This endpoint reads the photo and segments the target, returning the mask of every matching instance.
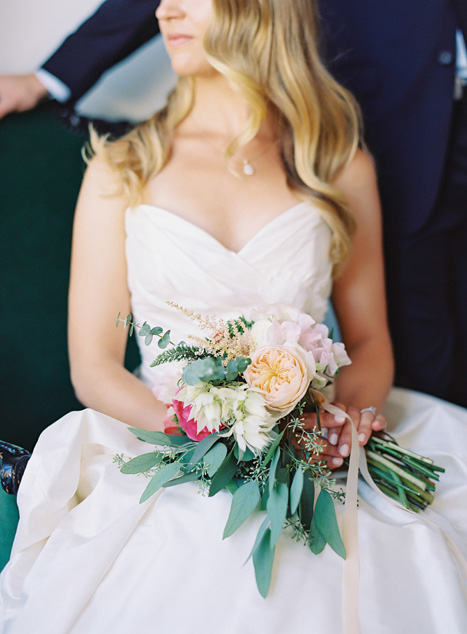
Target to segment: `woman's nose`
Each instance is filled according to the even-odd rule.
[[[180,17],[183,15],[182,4],[182,0],[161,0],[161,1],[155,13],[157,19],[169,19],[175,17]]]

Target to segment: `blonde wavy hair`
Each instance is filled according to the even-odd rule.
[[[213,17],[204,43],[210,64],[224,75],[248,103],[250,113],[246,127],[229,145],[226,151],[226,161],[234,156],[237,151],[255,137],[269,112],[275,117],[283,162],[289,187],[302,199],[310,200],[317,205],[332,231],[330,256],[337,272],[349,254],[355,223],[345,199],[330,183],[339,170],[350,162],[356,152],[361,136],[361,125],[358,107],[352,95],[334,80],[321,62],[318,52],[318,16],[313,0],[213,0]],[[180,77],[164,108],[117,141],[111,142],[106,138],[91,134],[91,149],[120,173],[123,191],[128,195],[130,206],[141,202],[145,185],[163,168],[169,159],[173,131],[185,118],[193,106],[195,81],[189,77]]]

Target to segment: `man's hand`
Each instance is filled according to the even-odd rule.
[[[44,86],[34,74],[31,73],[22,75],[0,75],[0,119],[12,112],[22,112],[34,108],[37,104],[48,96],[48,92]]]

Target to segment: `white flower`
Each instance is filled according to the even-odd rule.
[[[175,397],[186,405],[192,405],[191,418],[197,421],[197,433],[206,428],[211,432],[218,431],[220,426],[223,422],[222,409],[222,401],[215,392],[216,388],[207,383],[200,382],[194,386],[185,385]]]
[[[238,407],[235,412],[235,420],[232,426],[231,431],[240,449],[244,451],[248,448],[256,454],[259,455],[272,443],[277,434],[273,431],[276,424],[276,420],[268,410],[263,396],[259,391],[246,387],[242,389],[244,395],[243,399],[238,401]]]
[[[267,334],[272,324],[271,319],[261,319],[256,321],[250,331],[251,338],[257,347],[263,347],[268,344]]]

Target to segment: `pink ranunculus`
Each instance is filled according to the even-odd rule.
[[[200,441],[211,433],[205,426],[198,434],[197,429],[197,421],[191,417],[192,405],[186,405],[181,401],[173,399],[172,402],[172,406],[177,417],[179,426],[184,430],[186,434],[191,440]]]
[[[174,409],[172,405],[167,405],[167,412],[163,419],[164,431],[166,434],[173,435],[181,435],[180,429],[177,423],[173,420],[175,413]]]

